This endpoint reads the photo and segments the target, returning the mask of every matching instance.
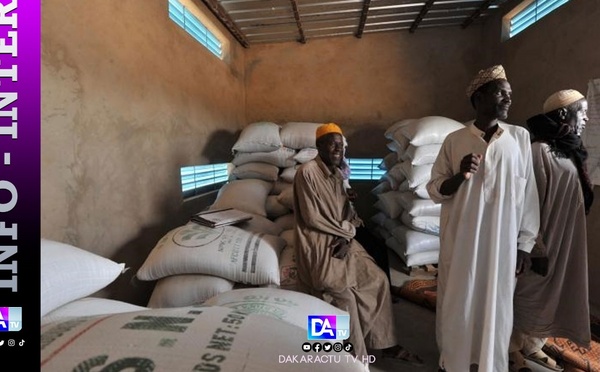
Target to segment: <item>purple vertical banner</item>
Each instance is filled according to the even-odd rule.
[[[19,314],[20,320],[10,312],[0,321],[9,325],[6,332],[0,332],[0,354],[19,364],[18,370],[39,370],[40,354],[40,178],[40,101],[41,3],[33,0],[0,0],[0,307],[9,307]]]

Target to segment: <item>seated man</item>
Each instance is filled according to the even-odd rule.
[[[386,275],[357,241],[353,239],[358,225],[363,224],[351,206],[343,185],[343,176],[339,168],[343,156],[344,148],[341,128],[335,124],[326,124],[319,127],[316,132],[318,155],[315,159],[302,165],[297,171],[294,182],[294,208],[296,221],[295,240],[299,284],[299,289],[320,298],[349,313],[350,317],[350,334],[349,341],[354,345],[354,355],[361,357],[368,355],[367,349],[382,349],[382,356],[394,358],[422,366],[421,359],[397,344],[394,328],[390,290]]]

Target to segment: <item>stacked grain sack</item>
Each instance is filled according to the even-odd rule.
[[[438,263],[439,253],[439,232],[441,205],[432,202],[426,189],[426,184],[430,180],[432,166],[440,150],[442,142],[448,134],[464,126],[459,122],[442,116],[429,116],[418,119],[407,119],[394,123],[384,134],[389,141],[387,146],[390,152],[379,166],[386,171],[380,182],[371,192],[377,196],[377,201],[374,206],[378,212],[371,218],[375,225],[375,232],[385,241],[387,246],[399,256],[407,267]]]
[[[250,124],[244,128],[232,148],[233,164],[229,182],[220,189],[214,202],[208,209],[235,208],[254,215],[252,219],[239,225],[210,229],[190,223],[173,230],[164,237],[151,252],[137,275],[140,280],[157,280],[148,305],[153,308],[183,306],[201,303],[214,295],[244,286],[265,286],[296,289],[296,269],[294,249],[293,180],[298,165],[313,159],[317,154],[315,133],[319,123],[290,122],[283,125],[264,121]],[[202,251],[191,249],[201,247]],[[195,261],[203,261],[202,266]]]

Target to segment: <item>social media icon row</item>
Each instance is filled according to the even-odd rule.
[[[16,341],[13,339],[9,339],[6,344],[10,347],[11,347],[16,345]],[[25,340],[22,340],[18,342],[19,347],[20,346],[24,346]],[[0,340],[0,346],[2,346],[6,343],[5,342],[4,340]]]
[[[326,342],[322,344],[318,342],[313,343],[305,342],[302,346],[302,350],[305,352],[310,352],[311,350],[317,352],[323,351],[325,352],[329,352],[333,351],[338,352],[345,351],[349,353],[353,351],[353,347],[352,343],[348,342],[343,343],[339,342],[333,343]]]

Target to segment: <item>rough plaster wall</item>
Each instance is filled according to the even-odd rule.
[[[498,61],[506,67],[509,81],[513,90],[513,101],[510,112],[510,120],[516,124],[524,125],[527,118],[539,112],[545,99],[554,92],[563,89],[574,88],[587,95],[588,80],[600,78],[600,51],[598,39],[600,32],[600,1],[580,0],[571,0],[524,31],[505,42],[500,42],[501,16],[486,24],[489,43],[493,47],[492,60]],[[600,203],[597,196],[592,210],[587,217],[590,300],[593,314],[600,317],[600,279],[597,273],[600,269]],[[503,13],[507,12],[520,3],[516,0],[504,6]],[[595,194],[600,196],[600,187],[595,186]]]
[[[131,266],[128,278],[134,274],[154,245],[167,230],[183,223],[188,216],[183,212],[179,176],[180,166],[231,160],[230,149],[245,121],[243,75],[243,51],[235,41],[227,64],[219,60],[207,51],[168,18],[167,1],[111,0],[88,2],[73,0],[45,0],[42,6],[42,237],[69,243]],[[114,297],[143,304],[149,294],[132,287],[124,277]]]
[[[383,132],[397,120],[430,115],[447,116],[461,121],[469,118],[472,110],[463,92],[478,60],[478,49],[482,35],[479,25],[465,30],[459,28],[421,29],[414,33],[400,32],[368,34],[359,39],[350,36],[325,39],[309,39],[306,44],[286,43],[253,46],[246,51],[246,109],[248,122],[267,120],[282,123],[289,121],[325,122],[334,121],[342,125],[349,142],[349,155],[354,156],[381,156],[387,154]]]

